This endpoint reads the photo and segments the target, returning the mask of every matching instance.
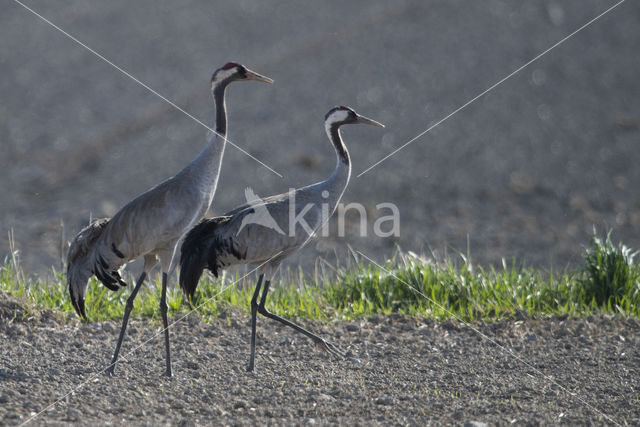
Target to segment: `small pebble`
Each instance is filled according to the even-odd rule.
[[[244,409],[248,407],[248,402],[247,402],[243,400],[238,400],[234,403],[233,408],[234,409]]]
[[[375,404],[380,405],[384,405],[386,406],[393,405],[393,399],[387,396],[383,396],[385,397],[380,397],[375,399],[374,402]]]

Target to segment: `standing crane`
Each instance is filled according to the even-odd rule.
[[[350,108],[341,106],[331,109],[325,116],[325,130],[336,152],[337,164],[331,176],[322,182],[263,199],[259,202],[254,200],[229,212],[223,216],[203,220],[187,234],[182,245],[180,263],[180,285],[188,300],[192,299],[203,271],[206,267],[217,277],[220,270],[232,265],[247,264],[258,266],[259,276],[251,301],[251,350],[247,371],[253,371],[255,354],[256,320],[257,313],[280,322],[307,336],[328,353],[345,357],[343,353],[332,344],[294,323],[272,313],[264,307],[271,280],[281,261],[306,244],[320,227],[324,226],[335,209],[345,190],[351,174],[351,164],[349,154],[342,140],[339,130],[342,125],[359,123],[385,127],[380,123],[359,115]],[[280,227],[269,226],[272,218]],[[265,209],[271,217],[265,222]],[[264,280],[264,286],[259,303],[258,298]],[[281,231],[288,230],[288,234]]]
[[[160,261],[162,274],[162,289],[160,307],[163,322],[166,357],[166,376],[172,376],[170,356],[166,295],[167,291],[167,278],[178,242],[185,233],[201,220],[211,203],[215,192],[226,142],[227,127],[224,95],[226,88],[231,82],[249,80],[272,83],[271,79],[249,70],[241,64],[230,62],[214,72],[211,81],[211,88],[216,108],[215,131],[210,137],[204,149],[179,173],[142,194],[127,204],[110,219],[101,219],[84,228],[74,239],[70,246],[67,259],[67,281],[72,303],[78,315],[86,320],[85,299],[88,279],[94,274],[108,289],[115,290],[126,285],[118,271],[125,264],[140,257],[144,257],[144,267],[126,304],[121,328],[112,361],[106,371],[108,375],[113,376],[131,310],[138,291],[152,268]]]

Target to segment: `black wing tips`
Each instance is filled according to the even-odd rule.
[[[181,270],[180,271],[179,282],[185,296],[190,303],[194,296],[196,289],[205,266],[201,259],[200,254],[189,253],[185,255],[184,252],[181,256],[180,265]]]
[[[67,274],[68,289],[71,301],[75,311],[80,318],[87,320],[85,305],[86,292],[89,279],[92,274],[87,270],[81,270],[74,266],[68,269]],[[121,286],[126,286],[126,284],[122,279],[117,271],[111,272],[112,273],[104,278],[99,272],[105,270],[98,270],[94,273],[102,283],[109,289],[115,291],[119,290]]]
[[[88,280],[92,273],[87,265],[87,258],[97,243],[102,237],[104,231],[109,221],[108,217],[94,221],[85,227],[75,236],[70,245],[67,255],[67,283],[71,302],[78,316],[86,320],[87,318],[85,308],[85,297]]]
[[[127,286],[126,281],[125,283],[117,270],[108,271],[109,266],[105,259],[99,254],[98,261],[94,269],[94,273],[104,286],[113,291],[118,291],[122,287]]]
[[[188,232],[181,246],[179,283],[187,300],[191,302],[195,293],[199,280],[206,265],[206,257],[202,257],[205,251],[206,241],[205,237],[208,231],[210,220],[203,220]]]
[[[94,221],[82,229],[75,237],[71,243],[67,255],[67,276],[68,288],[72,304],[79,317],[86,320],[85,301],[87,287],[89,278],[94,274],[109,290],[116,291],[126,285],[118,271],[113,269],[102,254],[97,254],[92,266],[90,259],[100,241],[105,238],[104,233],[110,219],[104,218]],[[112,243],[110,249],[119,259],[124,259],[125,255]]]
[[[77,287],[69,280],[69,292],[71,301],[74,309],[78,316],[83,320],[87,320],[85,308],[85,300],[80,289],[76,289]]]
[[[229,220],[229,217],[217,217],[209,219],[204,219],[197,225],[188,232],[181,246],[179,283],[182,290],[189,302],[193,298],[200,279],[205,268],[209,268],[216,277],[218,277],[217,267],[215,261],[213,263],[209,262],[210,242],[220,225]]]

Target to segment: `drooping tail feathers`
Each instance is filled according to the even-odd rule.
[[[89,279],[94,273],[108,289],[115,290],[127,285],[122,279],[117,271],[107,272],[104,260],[98,255],[101,260],[97,264],[94,258],[93,250],[103,236],[105,228],[109,221],[108,217],[94,221],[90,224],[82,229],[75,237],[71,243],[67,255],[67,282],[72,304],[77,314],[82,318],[86,318],[85,304],[86,291]]]
[[[82,318],[86,318],[85,307],[84,303],[85,299],[88,280],[93,273],[91,268],[91,264],[87,258],[91,250],[99,239],[103,231],[109,220],[106,218],[96,220],[81,230],[75,237],[71,243],[67,255],[67,282],[72,304],[77,314]]]
[[[221,224],[229,220],[229,217],[224,216],[203,220],[189,231],[184,239],[181,247],[179,283],[186,297],[190,302],[193,297],[201,276],[205,268],[209,268],[216,277],[218,277],[218,273],[215,260],[215,249],[210,247],[210,243],[214,238],[216,231]]]

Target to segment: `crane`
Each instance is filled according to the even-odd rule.
[[[265,198],[259,201],[253,200],[221,216],[203,220],[186,235],[181,248],[180,267],[180,285],[187,299],[192,300],[202,272],[206,267],[217,277],[220,270],[233,265],[246,264],[258,266],[259,276],[251,301],[251,349],[247,371],[253,371],[255,354],[256,322],[257,313],[282,323],[307,336],[329,354],[344,356],[342,352],[331,343],[290,321],[272,313],[264,307],[271,280],[282,260],[304,246],[327,221],[334,211],[345,190],[351,174],[351,163],[348,151],[342,140],[339,129],[342,125],[359,123],[385,127],[380,123],[359,115],[349,107],[339,106],[332,109],[326,114],[324,124],[327,135],[336,152],[337,162],[335,169],[328,179],[290,192]],[[260,291],[264,280],[264,286],[260,297]],[[276,227],[272,226],[272,220],[276,223]],[[270,217],[267,221],[265,211]]]
[[[160,261],[162,276],[162,287],[160,307],[164,330],[166,368],[165,375],[172,376],[170,354],[166,296],[168,273],[172,264],[178,241],[203,217],[210,205],[215,192],[226,142],[227,126],[224,95],[227,86],[234,81],[256,80],[261,82],[272,83],[271,79],[254,72],[235,62],[230,62],[214,72],[211,81],[211,88],[215,104],[215,132],[211,134],[205,147],[182,171],[142,194],[124,206],[110,219],[97,220],[81,230],[71,243],[67,258],[67,283],[73,307],[79,316],[86,319],[85,300],[88,279],[94,274],[108,289],[117,290],[126,284],[119,273],[121,267],[132,260],[144,257],[143,269],[126,304],[121,329],[111,363],[105,372],[113,377],[118,356],[134,301],[139,290],[152,268]]]

